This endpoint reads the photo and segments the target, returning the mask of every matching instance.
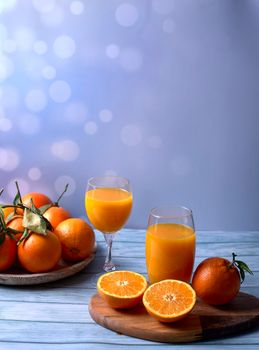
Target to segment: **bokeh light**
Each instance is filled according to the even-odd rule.
[[[133,26],[136,22],[138,18],[138,12],[137,8],[133,5],[129,3],[121,3],[117,8],[115,14],[116,22],[122,26],[127,27]]]
[[[17,0],[1,0],[0,3],[0,14],[6,12],[10,11],[16,6]]]
[[[41,14],[41,20],[43,24],[47,27],[53,28],[58,27],[63,23],[65,16],[64,12],[61,7],[60,7],[56,5],[51,11],[44,13]],[[58,2],[55,4],[59,4],[62,2]]]
[[[62,35],[57,38],[56,39],[53,44],[53,48],[54,52],[59,58],[64,59],[70,58],[70,57],[74,55],[76,48],[75,42],[74,41],[71,37],[66,35]]]
[[[45,94],[42,90],[36,89],[32,90],[30,90],[27,94],[25,98],[25,104],[29,111],[30,110],[32,112],[37,112],[41,111],[46,107],[47,103],[47,99]]]
[[[25,194],[29,192],[30,192],[30,186],[28,182],[22,178],[18,177],[10,180],[7,185],[7,192],[9,196],[9,197],[12,201],[17,192],[17,190],[15,182],[17,182],[18,183],[21,194]]]
[[[98,127],[96,123],[92,121],[88,121],[90,122],[85,123],[84,128],[85,133],[89,135],[94,135],[97,131]]]
[[[130,146],[130,147],[138,145],[142,140],[142,133],[140,128],[136,125],[132,124],[128,124],[122,128],[120,135],[121,140],[126,146]]]
[[[28,172],[28,176],[31,180],[36,181],[40,179],[42,175],[41,170],[37,167],[34,167],[30,168]]]
[[[15,30],[14,37],[17,47],[18,50],[23,51],[30,51],[32,48],[33,44],[35,41],[35,35],[32,29],[31,28],[23,27],[19,27],[19,28]]]
[[[68,139],[67,139],[55,142],[51,145],[51,153],[56,157],[64,161],[68,162],[73,161],[78,158],[80,150],[78,145],[75,141]]]
[[[0,131],[5,132],[9,132],[7,131],[11,130],[12,126],[12,121],[9,119],[4,117],[0,117]]]
[[[63,192],[64,189],[67,184],[69,184],[68,188],[64,195],[64,197],[72,195],[75,192],[76,188],[76,183],[73,177],[72,177],[68,175],[61,175],[55,180],[55,184],[54,184],[56,192],[58,195]]]
[[[3,51],[9,54],[15,52],[17,47],[17,45],[15,41],[11,39],[7,39],[5,40],[4,40],[2,45],[3,49]]]
[[[16,169],[18,166],[20,162],[20,157],[18,153],[15,149],[1,147],[0,150],[0,169],[4,170],[2,171],[10,172]]]
[[[152,197],[158,204],[172,194],[177,199],[186,198],[204,213],[200,203],[206,203],[212,196],[220,209],[221,196],[215,192],[223,184],[217,181],[218,169],[224,169],[225,184],[230,183],[235,173],[235,188],[240,189],[244,183],[244,172],[237,172],[238,165],[242,163],[244,168],[259,169],[251,151],[258,146],[256,134],[258,123],[256,118],[244,119],[256,111],[257,63],[256,26],[253,22],[254,37],[249,38],[249,14],[256,13],[255,1],[249,2],[249,10],[244,6],[241,17],[233,1],[227,6],[223,6],[223,1],[127,0],[93,1],[77,0],[0,0],[0,166],[1,180],[4,188],[18,176],[26,190],[36,190],[52,194],[55,200],[56,190],[60,193],[68,178],[71,183],[71,207],[76,208],[75,213],[81,215],[77,201],[87,177],[99,174],[122,175],[130,178],[141,197],[145,186],[151,188],[150,197],[139,202],[136,194],[136,210],[132,213],[128,225],[143,226],[144,211]],[[232,190],[229,199],[234,205],[228,220],[223,213],[218,215],[221,226],[237,228],[239,224],[253,229],[257,227],[256,214],[247,208],[256,208],[258,200],[252,191],[246,199],[241,192]],[[201,202],[194,191],[203,186],[203,180],[212,193],[206,191]],[[197,218],[203,227],[210,224],[211,215],[204,215]],[[251,188],[255,188],[258,175],[254,173],[246,178]],[[152,184],[163,176],[163,186],[157,191]],[[165,185],[172,182],[177,184],[181,191],[174,187],[171,193]],[[234,124],[236,127],[230,141],[227,132]],[[198,165],[204,170],[203,175],[198,177]],[[247,49],[243,56],[238,54],[243,47]],[[241,26],[243,30],[241,34],[236,29]],[[213,166],[206,167],[208,159]],[[152,173],[154,163],[157,171]],[[204,149],[202,141],[209,147]],[[234,210],[242,215],[234,215]],[[211,188],[210,183],[217,184]]]
[[[32,2],[34,9],[41,13],[46,13],[50,12],[54,9],[56,4],[56,0],[43,0],[45,1],[39,0],[32,0]]]
[[[84,9],[84,5],[82,1],[72,1],[70,5],[70,9],[72,14],[77,15],[81,15],[83,13]]]
[[[43,78],[50,80],[55,78],[56,76],[56,70],[53,66],[47,65],[48,66],[44,66],[41,73]]]
[[[120,49],[118,45],[114,44],[111,44],[107,46],[105,51],[107,56],[112,59],[114,59],[118,57],[120,52]]]
[[[100,120],[104,123],[108,123],[112,121],[113,117],[113,116],[112,112],[108,109],[104,109],[100,111],[99,116]]]
[[[52,83],[49,88],[49,94],[53,101],[57,102],[58,103],[63,103],[69,99],[71,95],[71,89],[69,84],[65,81],[61,80],[57,80]]]

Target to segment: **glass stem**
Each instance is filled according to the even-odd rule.
[[[109,240],[108,244],[107,242],[107,254],[105,262],[107,263],[111,262],[112,254],[111,256],[112,249],[112,245],[113,241],[112,240]]]
[[[112,261],[112,245],[114,237],[115,234],[111,233],[112,234],[104,234],[105,242],[106,240],[107,249],[107,253],[105,261],[104,267],[103,267],[105,271],[110,272],[114,270],[115,270],[115,266]]]

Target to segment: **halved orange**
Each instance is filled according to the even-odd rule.
[[[114,272],[107,273],[100,276],[97,282],[97,289],[100,296],[108,303],[110,307],[115,308],[121,309],[134,307],[140,302],[147,287],[147,282],[144,276],[135,272],[129,271],[112,271]]]
[[[165,280],[155,283],[148,287],[143,296],[143,303],[145,307],[149,314],[158,320],[162,322],[172,322],[177,321],[185,317],[190,313],[194,306],[196,301],[196,294],[192,287],[188,284],[184,282],[177,280]]]

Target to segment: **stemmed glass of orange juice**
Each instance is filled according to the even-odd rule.
[[[175,279],[189,282],[191,278],[194,263],[195,255],[196,238],[192,211],[185,207],[178,206],[174,207],[166,206],[165,207],[155,208],[151,210],[149,217],[148,226],[146,234],[146,265],[150,283],[154,283],[166,279]]]
[[[94,227],[103,233],[107,246],[107,254],[103,268],[108,272],[115,270],[115,266],[112,261],[112,245],[115,234],[124,226],[130,214],[132,206],[133,199],[129,180],[122,177],[114,176],[96,176],[98,177],[93,177],[88,180],[87,188],[85,196],[85,206],[88,217]]]

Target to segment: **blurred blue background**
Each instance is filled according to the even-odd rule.
[[[75,216],[84,216],[84,192],[88,178],[95,175],[114,174],[125,176],[131,180],[134,194],[134,207],[128,226],[145,228],[150,208],[163,204],[181,204],[193,208],[196,227],[201,230],[255,230],[259,228],[259,117],[259,0],[93,0],[82,1],[74,0],[0,0],[0,163],[1,185],[5,190],[2,201],[9,202],[14,194],[14,180],[18,180],[23,193],[30,191],[44,191],[55,200],[67,182],[71,185],[63,203]]]

